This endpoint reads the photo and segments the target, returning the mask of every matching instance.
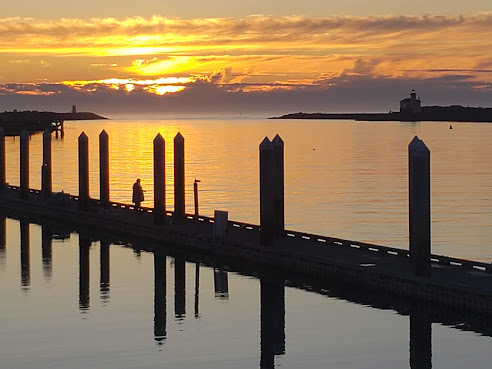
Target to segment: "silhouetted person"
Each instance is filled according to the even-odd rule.
[[[132,202],[135,203],[135,210],[139,210],[141,202],[144,201],[144,192],[142,188],[140,183],[140,179],[137,179],[133,186]]]

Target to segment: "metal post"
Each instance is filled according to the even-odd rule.
[[[195,178],[194,183],[194,213],[195,217],[198,217],[199,213],[198,192],[198,184],[200,181]]]

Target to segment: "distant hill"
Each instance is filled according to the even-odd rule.
[[[274,117],[269,119],[338,119],[347,120],[370,121],[438,121],[461,122],[492,122],[492,108],[472,107],[465,107],[458,105],[450,106],[423,106],[421,112],[415,113],[390,112],[388,113],[303,113],[303,112],[288,114],[278,117]]]

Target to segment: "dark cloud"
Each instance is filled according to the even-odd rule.
[[[424,105],[444,105],[459,104],[469,106],[490,106],[492,101],[492,84],[470,81],[467,76],[454,75],[418,80],[343,74],[339,76],[321,78],[311,84],[275,84],[217,83],[226,79],[225,74],[218,73],[208,80],[201,79],[187,85],[186,89],[178,93],[157,96],[146,91],[143,86],[135,86],[135,90],[130,93],[123,89],[117,90],[109,86],[98,84],[89,84],[80,89],[58,84],[18,84],[0,85],[1,111],[14,109],[67,111],[71,105],[76,104],[80,109],[109,114],[139,112],[192,114],[203,113],[240,113],[252,115],[277,114],[300,111],[311,112],[385,112],[398,109],[399,99],[406,96],[413,87],[421,97]],[[33,95],[22,93],[26,91],[38,92],[42,95]]]

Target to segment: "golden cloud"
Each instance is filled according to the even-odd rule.
[[[338,74],[364,74],[397,78],[402,76],[418,78],[446,75],[448,70],[491,82],[491,74],[473,72],[485,65],[492,65],[492,59],[485,50],[492,49],[492,14],[481,14],[474,16],[437,16],[326,17],[322,18],[253,16],[245,18],[173,19],[155,16],[149,19],[138,17],[119,19],[110,18],[85,20],[77,19],[65,19],[46,21],[29,18],[0,18],[0,64],[3,57],[12,60],[28,60],[29,56],[42,56],[45,61],[44,69],[55,68],[52,58],[99,58],[92,66],[110,66],[127,75],[152,77],[169,76],[212,75],[214,71],[229,68],[235,71],[230,80],[252,83],[284,83],[288,80],[313,80],[321,75]],[[53,76],[70,69],[70,62],[58,70],[53,70]]]

